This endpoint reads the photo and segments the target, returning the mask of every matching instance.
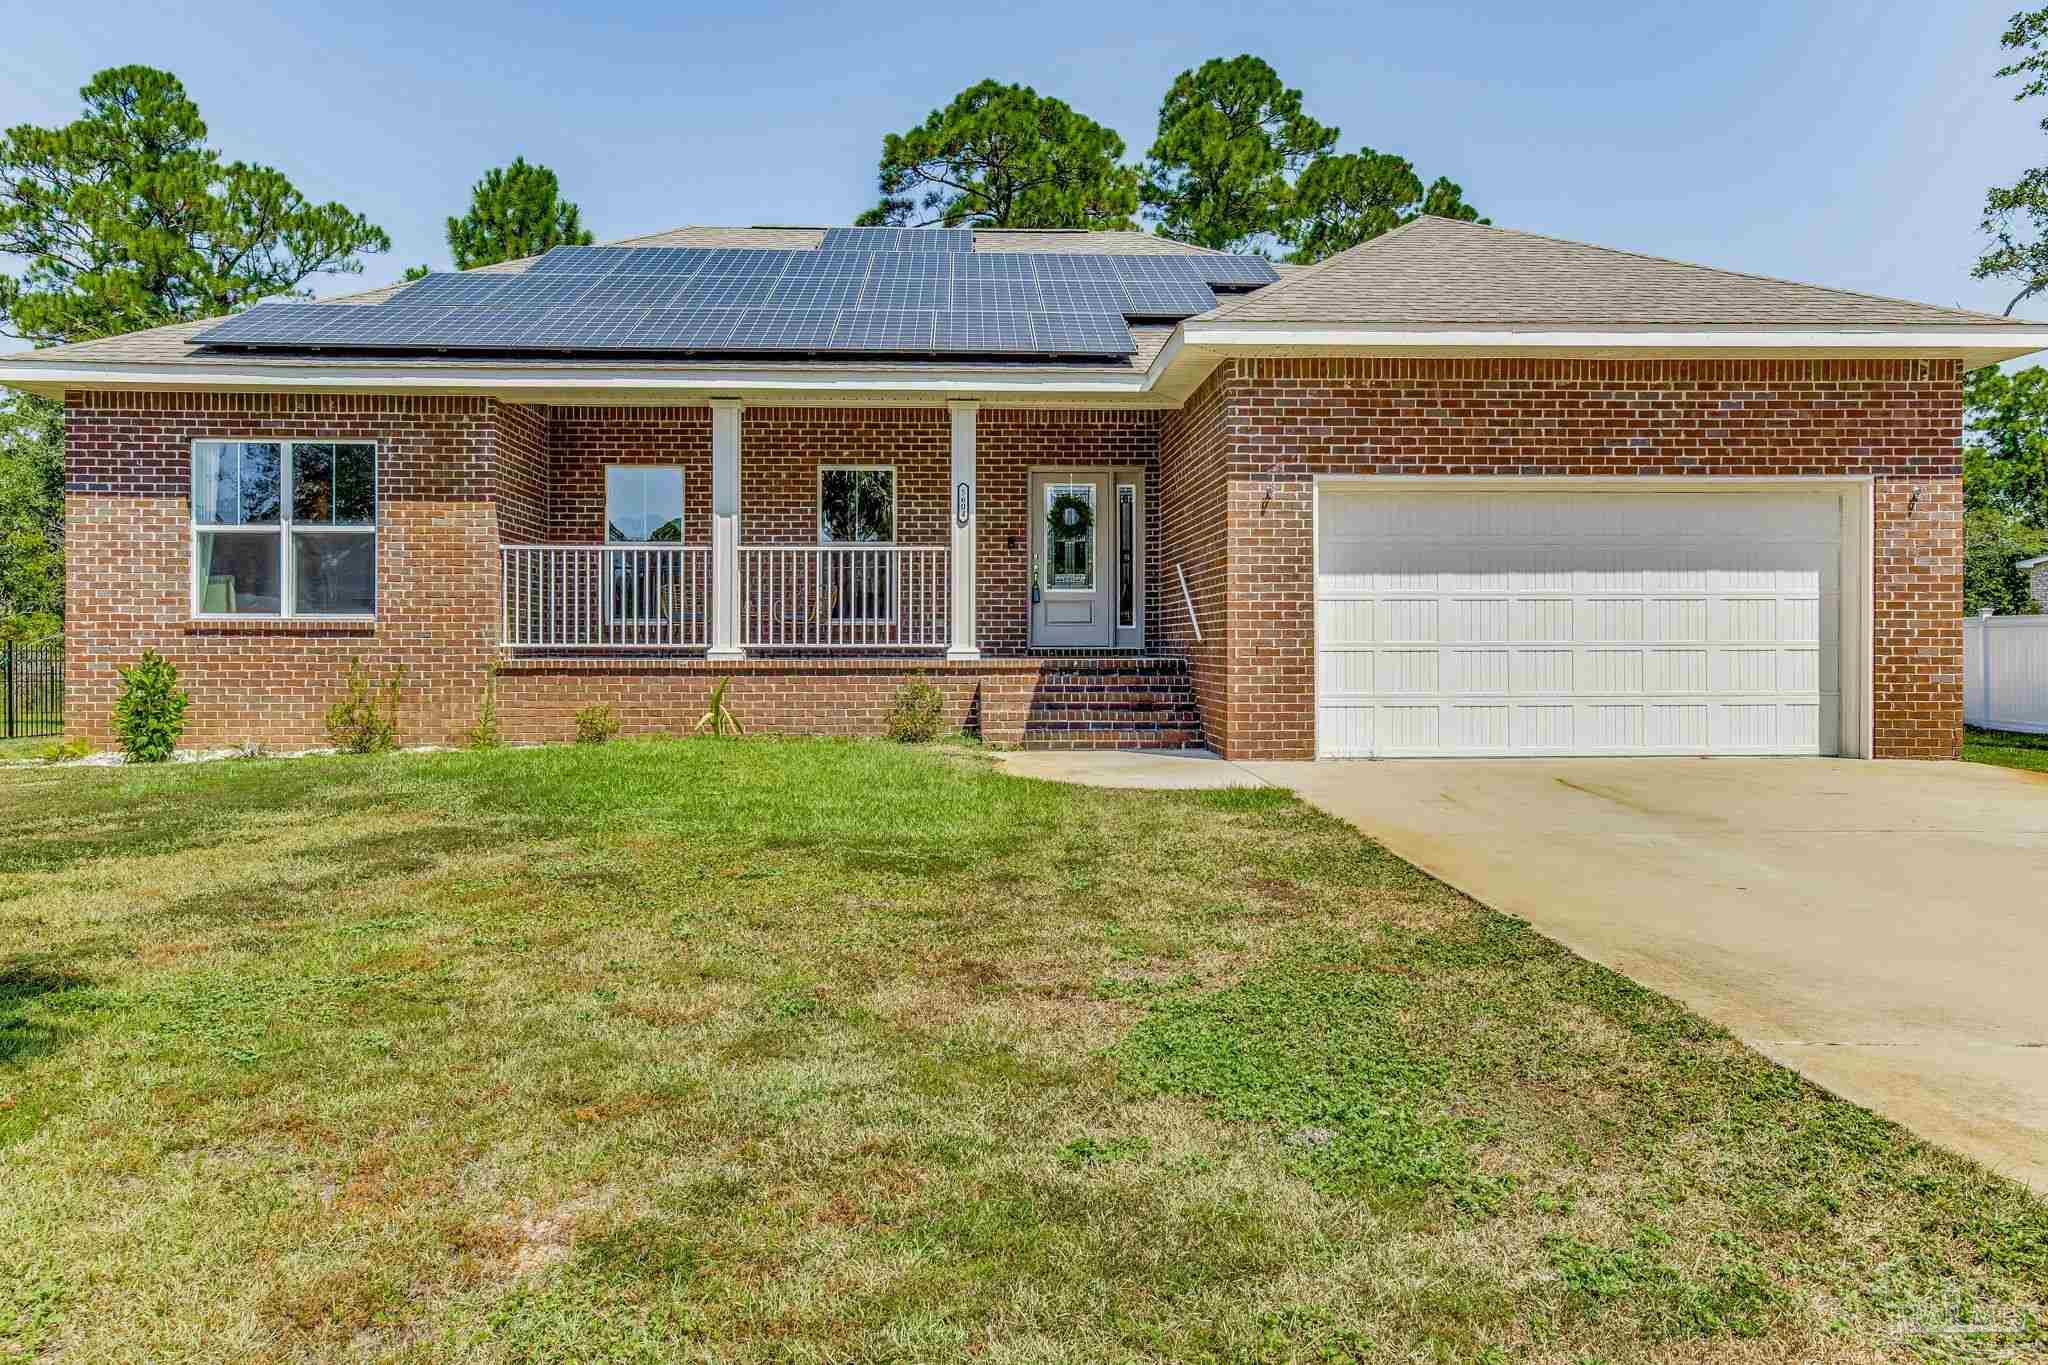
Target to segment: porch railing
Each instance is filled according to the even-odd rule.
[[[501,547],[504,644],[524,648],[688,649],[704,647],[709,639],[711,551],[709,546],[649,545],[509,545]]]
[[[948,645],[951,552],[946,546],[744,545],[738,548],[740,643],[747,648],[862,648],[937,649]]]

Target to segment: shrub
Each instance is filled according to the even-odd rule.
[[[134,668],[120,670],[122,688],[113,710],[114,731],[127,762],[160,763],[169,760],[184,729],[188,695],[177,690],[178,675],[175,667],[152,651],[145,651]]]
[[[470,748],[496,748],[500,742],[495,694],[495,665],[488,672],[480,701],[477,721],[467,735]]]
[[[405,668],[401,665],[382,684],[354,658],[345,677],[345,697],[328,709],[326,723],[329,737],[336,748],[346,753],[367,754],[387,751],[396,745],[399,727],[399,705]]]
[[[45,763],[60,763],[84,758],[92,752],[91,743],[81,736],[53,742],[36,750],[36,757]]]
[[[887,731],[890,738],[902,743],[919,743],[931,741],[940,733],[943,723],[944,698],[939,689],[927,681],[918,678],[907,683],[897,691],[887,723]]]
[[[583,708],[576,713],[576,739],[578,743],[595,744],[605,743],[619,735],[620,723],[609,705],[598,704]]]

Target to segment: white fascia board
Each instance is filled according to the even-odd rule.
[[[2017,561],[2017,568],[2031,568],[2048,563],[2048,554],[2044,554]]]
[[[1555,350],[1596,351],[1781,352],[1888,353],[2011,358],[2048,348],[2048,327],[2033,325],[2000,326],[1823,328],[1762,326],[1613,328],[1548,326],[1524,328],[1421,327],[1389,328],[1222,319],[1192,319],[1182,325],[1188,345],[1206,348],[1271,347],[1342,350],[1509,352]]]
[[[95,388],[174,390],[261,389],[300,391],[400,392],[514,395],[578,391],[601,395],[719,394],[752,391],[827,395],[893,393],[951,396],[1015,395],[1141,397],[1151,385],[1146,374],[1133,370],[1103,374],[961,369],[906,371],[843,369],[809,371],[721,369],[651,370],[633,368],[442,366],[413,369],[355,364],[313,365],[216,364],[23,361],[0,361],[0,384],[47,392]]]

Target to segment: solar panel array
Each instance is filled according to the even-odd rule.
[[[221,323],[195,339],[222,346],[509,352],[973,354],[1115,357],[1135,352],[1126,319],[1183,319],[1215,306],[1214,286],[1268,282],[1277,275],[1264,260],[1195,254],[1116,256],[1044,253],[979,254],[949,246],[837,250],[828,245],[817,250],[563,247],[550,251],[523,274],[431,274],[378,305],[265,304]],[[915,229],[833,229],[850,235],[918,236]],[[931,232],[933,239],[973,235]]]
[[[198,337],[208,345],[410,351],[681,353],[1025,354],[1112,357],[1131,354],[1136,347],[1123,319],[1115,313],[981,313],[958,310],[867,308],[614,308],[579,305],[532,308],[418,306],[391,302],[359,306],[301,303],[263,303]]]
[[[820,246],[821,250],[851,250],[928,251],[968,253],[974,250],[974,232],[966,229],[906,229],[886,227],[827,228]]]

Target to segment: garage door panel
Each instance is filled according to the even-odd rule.
[[[1325,489],[1319,511],[1319,751],[1328,754],[1813,753],[1836,748],[1840,719],[1840,499],[1830,494],[1332,492]]]

